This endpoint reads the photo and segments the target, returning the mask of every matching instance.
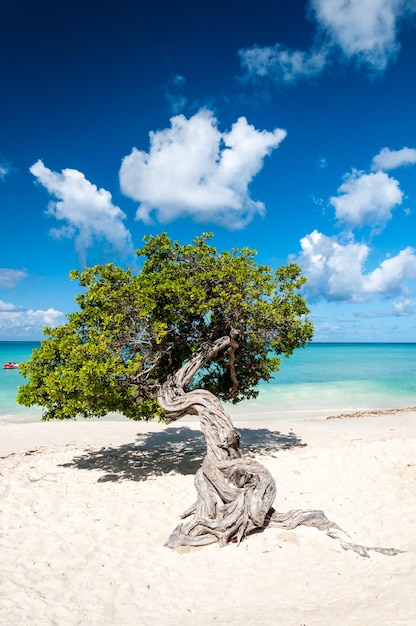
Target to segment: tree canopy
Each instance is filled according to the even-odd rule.
[[[18,402],[25,405],[39,404],[44,408],[43,419],[101,416],[113,410],[133,419],[148,419],[165,414],[157,400],[160,387],[180,370],[198,351],[205,350],[200,366],[187,383],[188,390],[199,388],[212,392],[219,399],[235,403],[257,395],[259,381],[268,381],[279,368],[282,356],[288,357],[294,349],[305,345],[312,338],[313,330],[307,315],[309,311],[300,290],[305,281],[298,266],[292,263],[275,270],[255,262],[256,252],[247,248],[219,252],[208,242],[212,235],[204,234],[185,246],[173,241],[165,234],[145,238],[144,245],[137,253],[145,259],[138,274],[113,264],[101,265],[70,273],[71,279],[78,280],[83,291],[76,299],[80,309],[68,315],[66,324],[44,330],[46,338],[20,370],[30,381],[19,389]]]

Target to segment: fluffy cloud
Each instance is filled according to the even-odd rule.
[[[63,313],[52,308],[45,310],[29,310],[23,311],[19,310],[3,309],[0,308],[0,337],[7,337],[12,336],[21,339],[38,339],[42,337],[42,330],[44,326],[52,327],[65,322],[65,317]]]
[[[397,300],[393,305],[393,314],[396,316],[405,316],[412,315],[416,310],[416,302],[406,297],[402,297]]]
[[[2,300],[0,300],[0,312],[4,312],[17,311],[19,310],[19,307],[15,307],[17,306],[12,303],[9,303],[5,302]]]
[[[5,268],[0,268],[0,288],[2,289],[15,287],[17,283],[24,279],[28,276],[27,272],[23,270],[17,270]]]
[[[376,232],[382,230],[391,217],[393,208],[402,202],[403,194],[399,187],[399,182],[380,171],[374,173],[366,174],[360,171],[354,170],[351,174],[347,175],[343,183],[338,190],[339,195],[330,198],[330,203],[334,206],[337,219],[342,223],[351,228],[369,226]]]
[[[406,293],[406,281],[416,279],[416,257],[415,250],[409,247],[399,252],[396,256],[385,259],[376,269],[366,274],[364,266],[368,258],[370,250],[366,244],[349,241],[343,244],[333,237],[329,237],[315,230],[300,241],[302,251],[297,260],[308,280],[306,287],[308,293],[311,298],[323,297],[330,300],[357,302],[366,300],[374,296],[385,298],[400,296]]]
[[[292,82],[300,78],[307,78],[319,75],[328,64],[334,62],[339,51],[345,59],[352,60],[358,65],[365,66],[374,72],[383,71],[398,53],[397,28],[398,23],[416,11],[415,2],[407,0],[310,0],[311,14],[316,20],[317,31],[311,51],[285,50],[279,43],[272,47],[255,47],[239,51],[242,66],[249,77],[262,77],[267,76],[279,82]]]
[[[215,116],[209,110],[202,110],[189,119],[182,115],[172,117],[170,128],[150,133],[150,148],[149,153],[135,149],[123,159],[120,171],[120,182],[123,193],[140,203],[137,213],[137,218],[147,223],[151,221],[151,212],[155,211],[161,224],[169,222],[180,217],[190,217],[198,222],[214,222],[230,229],[242,228],[252,220],[254,215],[264,213],[264,204],[250,198],[248,187],[253,178],[262,168],[264,158],[276,148],[286,136],[286,131],[277,128],[272,132],[256,130],[243,116],[236,121],[229,132],[220,133]]]
[[[380,266],[370,273],[363,277],[362,288],[365,293],[378,293],[387,297],[396,296],[402,292],[402,286],[406,279],[416,279],[416,258],[414,249],[408,246],[397,255],[383,261]]]
[[[355,58],[357,62],[365,64],[376,70],[384,70],[389,62],[397,54],[399,47],[396,37],[398,20],[410,12],[415,11],[415,7],[411,8],[408,0],[348,0],[312,0],[311,4],[315,12],[318,25],[342,51],[347,58]]]
[[[391,150],[385,147],[378,154],[374,156],[372,163],[372,170],[390,170],[407,165],[416,164],[416,149],[405,147],[399,150]]]
[[[308,294],[312,297],[324,296],[329,300],[356,300],[356,286],[362,282],[362,270],[369,253],[369,248],[364,244],[349,242],[342,246],[335,238],[329,237],[315,230],[301,239],[300,243],[302,251],[297,260],[308,279],[307,288]],[[359,290],[357,296],[361,295]]]
[[[60,173],[54,172],[44,166],[43,161],[39,160],[29,169],[36,178],[57,200],[49,203],[47,214],[67,223],[60,228],[51,230],[51,234],[56,237],[67,237],[75,239],[75,246],[81,263],[85,265],[87,252],[96,240],[104,240],[126,257],[134,253],[130,234],[121,221],[126,217],[119,207],[113,205],[111,194],[105,189],[99,189],[85,178],[83,174],[77,170],[71,169],[65,169]]]

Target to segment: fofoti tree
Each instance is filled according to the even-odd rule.
[[[344,546],[358,548],[319,511],[294,511],[281,515],[272,508],[276,493],[274,479],[266,468],[251,458],[244,458],[240,450],[240,438],[221,402],[236,403],[256,396],[259,381],[268,381],[279,368],[282,357],[289,357],[296,348],[304,347],[314,335],[308,309],[300,290],[305,281],[298,266],[292,263],[274,271],[255,262],[255,251],[245,249],[219,252],[209,243],[210,235],[204,234],[188,245],[182,245],[163,234],[147,238],[138,254],[145,257],[138,275],[111,264],[72,272],[71,276],[84,289],[76,299],[80,309],[69,315],[66,325],[45,329],[45,339],[20,370],[29,381],[18,390],[18,401],[25,405],[41,405],[44,409],[43,420],[106,415],[110,411],[117,411],[132,419],[147,420],[156,417],[169,423],[187,415],[198,415],[207,446],[206,456],[195,478],[197,501],[182,515],[184,519],[168,538],[167,546],[239,543],[251,531],[270,524],[291,529],[301,523],[317,526],[340,539]]]

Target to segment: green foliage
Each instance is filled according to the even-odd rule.
[[[46,337],[20,370],[30,381],[19,389],[18,402],[25,405],[39,404],[45,408],[44,419],[101,416],[110,411],[118,411],[132,419],[150,419],[164,414],[155,401],[158,390],[199,349],[224,336],[230,336],[238,347],[232,353],[227,349],[205,364],[188,388],[206,388],[223,400],[235,402],[256,396],[258,383],[269,379],[279,368],[282,356],[288,357],[296,348],[305,346],[314,334],[306,302],[299,292],[305,281],[297,264],[280,267],[276,272],[255,262],[255,251],[246,249],[219,252],[208,243],[211,235],[205,234],[196,238],[192,244],[182,245],[162,234],[155,237],[147,237],[138,254],[145,259],[138,275],[111,264],[71,272],[71,279],[78,280],[83,292],[76,299],[80,309],[69,315],[67,324],[44,330]]]

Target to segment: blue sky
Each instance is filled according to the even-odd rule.
[[[5,3],[0,28],[2,95],[0,99],[0,340],[41,339],[43,326],[64,323],[66,314],[75,309],[74,297],[80,288],[67,277],[71,269],[108,262],[138,268],[134,250],[141,245],[143,236],[164,231],[184,243],[202,232],[214,232],[213,243],[220,249],[248,246],[258,251],[258,261],[275,267],[293,260],[300,264],[308,280],[306,291],[317,341],[416,341],[416,34],[416,0],[266,0],[154,1],[146,7],[136,1],[59,3],[48,1]]]

